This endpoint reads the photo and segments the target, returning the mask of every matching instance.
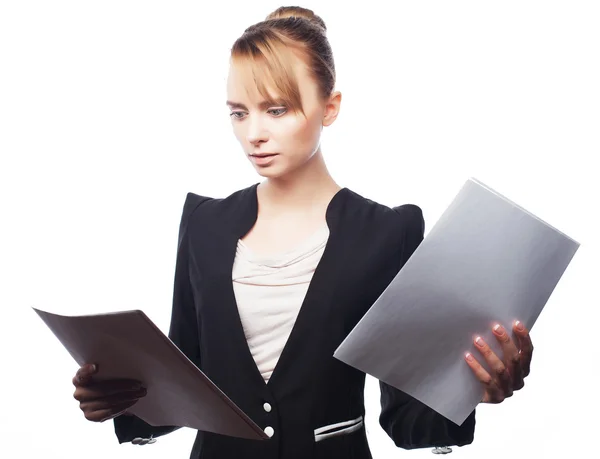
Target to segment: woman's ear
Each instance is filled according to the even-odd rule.
[[[329,98],[326,104],[325,111],[323,119],[323,126],[328,126],[332,124],[338,116],[340,110],[341,104],[341,100],[342,96],[340,91],[335,91]]]

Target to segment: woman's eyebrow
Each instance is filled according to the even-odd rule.
[[[271,106],[276,105],[283,105],[284,103],[283,101],[279,100],[273,100],[269,101],[263,100],[259,105],[260,110],[261,109],[265,109]],[[245,110],[249,109],[243,104],[239,102],[229,101],[229,100],[225,103],[231,108],[237,108]]]

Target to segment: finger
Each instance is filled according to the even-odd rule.
[[[98,370],[97,364],[85,364],[78,369],[75,376],[74,376],[72,381],[75,386],[83,385],[87,384],[91,381],[92,377]]]
[[[109,408],[105,408],[97,411],[83,412],[87,420],[95,422],[103,422],[109,419],[115,418],[120,415],[120,413],[134,405],[139,400],[135,399]]]
[[[134,392],[144,388],[141,382],[133,380],[110,380],[108,381],[97,382],[84,386],[78,386],[73,395],[76,400],[82,402],[105,398],[114,394],[119,394],[127,392]]]
[[[484,341],[482,337],[478,336],[475,340],[475,345],[486,361],[493,372],[492,377],[497,381],[497,385],[502,391],[505,397],[509,397],[512,396],[512,381],[511,376],[504,362],[496,355],[488,344]]]
[[[80,402],[80,409],[85,412],[95,412],[110,409],[138,400],[146,395],[146,390],[136,392],[115,394],[113,395],[93,400]]]
[[[511,338],[507,330],[500,324],[496,324],[493,329],[493,333],[503,349],[503,361],[508,370],[511,381],[511,392],[515,390],[521,389],[524,385],[519,351],[515,343]]]
[[[486,370],[475,358],[472,354],[467,352],[465,355],[465,360],[477,378],[483,385],[485,393],[483,401],[488,402],[495,402],[501,395],[501,391],[496,384],[496,382]]]
[[[522,372],[524,377],[528,376],[530,372],[530,366],[532,358],[533,346],[529,332],[522,322],[516,321],[513,327],[519,343],[521,362]]]

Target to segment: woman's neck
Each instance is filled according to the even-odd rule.
[[[318,206],[326,205],[341,187],[334,181],[327,168],[320,149],[308,162],[305,166],[283,177],[269,178],[259,185],[258,194],[262,207],[267,207],[275,212],[284,208],[288,210],[292,208],[300,209]]]

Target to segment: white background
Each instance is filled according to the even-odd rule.
[[[188,457],[195,432],[184,428],[149,446],[118,445],[111,422],[96,424],[85,420],[72,396],[71,378],[78,367],[30,307],[61,313],[82,314],[141,308],[164,330],[168,331],[178,225],[187,191],[220,198],[260,180],[244,156],[230,128],[225,89],[229,49],[243,30],[283,4],[275,2],[109,1],[20,1],[0,2],[0,197],[1,201],[0,276],[1,377],[0,456],[7,458],[141,458]],[[597,1],[518,1],[488,2],[303,2],[326,20],[338,71],[337,89],[343,92],[342,112],[335,124],[324,131],[322,147],[330,170],[339,184],[389,206],[415,202],[423,209],[429,230],[467,178],[474,176],[583,244],[548,302],[532,332],[536,352],[525,388],[500,405],[480,405],[474,444],[454,450],[453,457],[475,458],[538,457],[555,452],[573,457],[592,457],[598,433],[598,294],[598,167],[600,115],[600,15]],[[396,448],[377,423],[379,396],[377,381],[369,377],[366,389],[367,427],[374,458],[431,457],[430,449],[408,452]]]

